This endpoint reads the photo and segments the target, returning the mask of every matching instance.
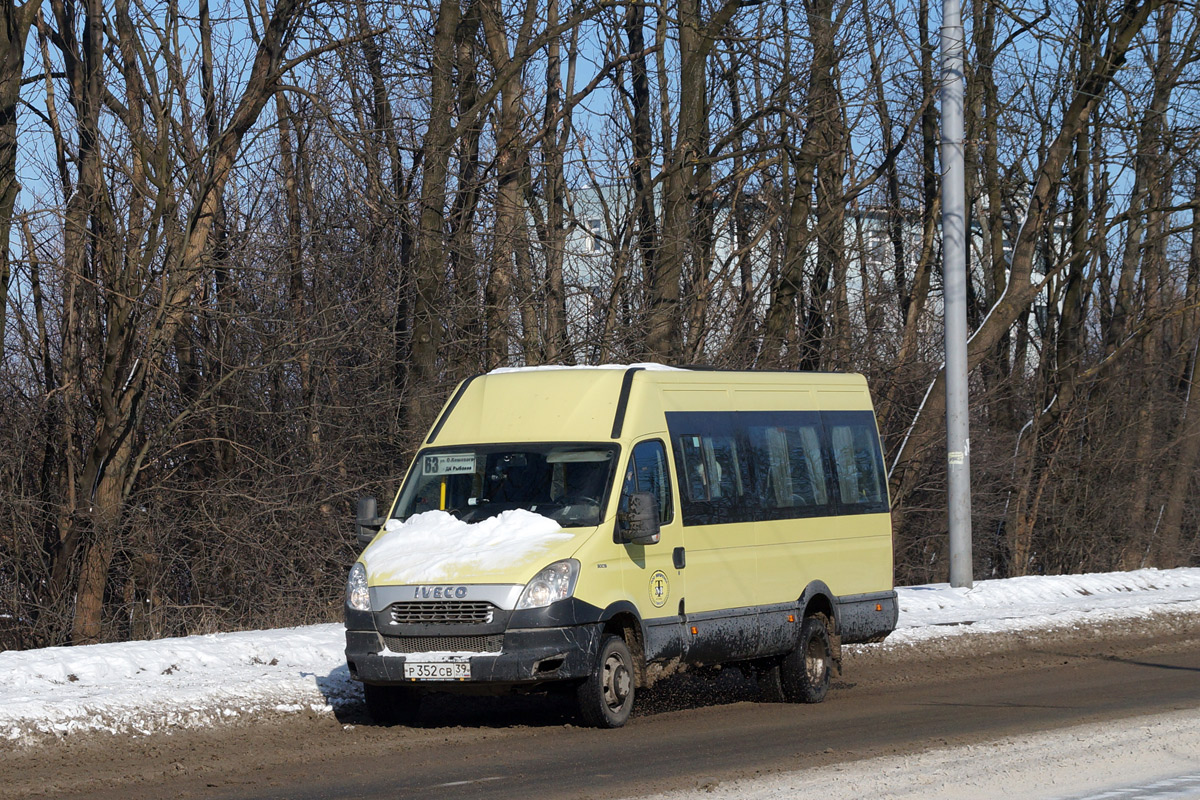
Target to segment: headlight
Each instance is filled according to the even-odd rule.
[[[370,611],[370,600],[365,567],[360,562],[354,564],[349,573],[346,590],[346,602],[350,608],[361,611]]]
[[[569,559],[551,564],[539,572],[526,586],[516,606],[516,610],[539,608],[547,606],[555,602],[569,598],[573,594],[579,571],[579,562],[573,559]]]

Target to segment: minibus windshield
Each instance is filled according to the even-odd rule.
[[[511,509],[524,509],[551,518],[564,527],[596,526],[601,522],[605,499],[612,483],[618,448],[609,444],[578,444],[573,443],[472,446],[420,451],[392,516],[401,520],[429,510],[443,510],[466,522],[477,522]]]

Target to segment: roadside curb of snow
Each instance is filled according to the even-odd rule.
[[[257,723],[266,719],[302,714],[326,716],[361,703],[361,689],[350,678],[344,662],[342,624],[332,623],[291,629],[227,633],[158,640],[0,653],[0,674],[6,694],[0,701],[0,740],[27,746],[87,735],[156,735],[181,729]]]

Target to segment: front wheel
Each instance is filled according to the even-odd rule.
[[[632,654],[622,638],[609,634],[601,639],[598,663],[592,674],[579,685],[576,694],[580,715],[585,724],[592,727],[609,728],[621,727],[629,718],[634,700],[635,686]]]
[[[790,702],[817,703],[824,699],[830,687],[832,667],[832,650],[825,615],[816,615],[804,618],[797,647],[774,666],[766,672],[762,681],[765,698],[771,701],[786,700]]]

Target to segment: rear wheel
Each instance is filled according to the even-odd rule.
[[[832,653],[826,617],[819,614],[804,618],[797,648],[760,672],[758,680],[762,699],[768,702],[791,702],[820,703],[827,695],[831,681]]]
[[[577,687],[576,696],[580,714],[584,723],[592,727],[616,728],[625,724],[631,713],[635,693],[633,661],[630,651],[623,639],[612,634],[602,637],[598,661],[592,674]]]
[[[831,683],[832,665],[832,650],[825,615],[815,615],[804,618],[798,647],[781,662],[781,675],[784,692],[792,702],[817,703],[824,699]]]
[[[388,725],[399,724],[412,726],[419,718],[421,695],[405,686],[385,686],[364,684],[364,696],[369,715],[377,723]]]

